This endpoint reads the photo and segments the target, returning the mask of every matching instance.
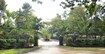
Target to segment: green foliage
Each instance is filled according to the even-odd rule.
[[[10,48],[14,48],[16,44],[16,40],[14,39],[0,39],[0,49],[5,49]]]
[[[9,48],[15,48],[16,46],[16,39],[8,39],[6,40],[8,44],[9,42]]]
[[[34,38],[30,38],[29,40],[29,44],[33,44],[34,42]]]
[[[26,10],[30,10],[32,8],[29,3],[24,3],[22,9]]]
[[[67,37],[66,40],[66,42],[72,42],[74,40],[70,37]]]
[[[22,9],[20,9],[17,11],[9,12],[11,11],[7,10],[5,11],[7,15],[7,18],[4,18],[4,23],[1,27],[0,25],[0,49],[14,48],[29,47],[33,47],[30,45],[34,44],[35,36],[36,35],[40,32],[37,32],[40,30],[42,26],[41,19],[39,19],[35,16],[32,14],[32,8],[30,4],[28,3],[24,3],[22,7]],[[3,0],[0,0],[1,1]]]
[[[6,7],[6,5],[5,0],[0,0],[0,10],[5,11]]]
[[[17,54],[30,51],[34,49],[32,48],[21,48],[19,49],[10,49],[4,50],[0,50],[0,54]],[[36,47],[35,49],[37,49]]]
[[[26,41],[28,40],[20,39],[19,39],[17,44],[17,48],[21,48],[19,47],[23,48],[25,46],[27,42]]]
[[[65,40],[67,46],[70,46],[73,40],[71,37],[66,37]]]
[[[52,18],[51,27],[49,27],[54,29],[52,31],[54,32],[52,33],[59,37],[61,35],[62,36],[66,33],[66,29],[67,27],[64,20],[61,20],[63,19],[59,16],[55,17],[53,20]]]
[[[77,43],[77,46],[84,46],[86,42],[85,41],[85,40],[78,38],[78,40],[77,38],[75,42]]]
[[[86,47],[100,47],[105,46],[104,44],[105,44],[104,40],[97,39],[93,39],[81,38],[76,38],[76,40],[74,42],[73,39],[74,38],[68,37],[64,40],[66,40],[66,45],[69,46],[73,46]]]
[[[63,6],[65,8],[69,8],[74,9],[75,6],[78,6],[74,3],[75,1],[78,5],[79,6],[84,6],[86,8],[86,12],[90,13],[89,14],[89,17],[91,17],[97,13],[96,11],[101,8],[99,6],[97,10],[97,2],[101,2],[97,0],[65,0],[65,2],[61,2],[61,6]],[[95,9],[94,10],[94,8],[95,8]]]
[[[99,25],[102,25],[101,21],[102,23],[102,16],[103,18],[105,11],[104,13],[104,8],[105,6],[97,3],[97,2],[101,2],[97,0],[65,0],[65,2],[61,2],[61,6],[63,6],[65,8],[70,8],[74,10],[71,10],[71,14],[73,14],[72,17],[73,18],[79,18],[77,17],[81,18],[81,19],[84,18],[85,18],[85,21],[83,22],[84,24],[86,26],[84,26],[83,25],[83,24],[80,24],[78,25],[79,27],[73,25],[74,27],[78,28],[75,30],[80,31],[78,30],[77,29],[80,29],[81,27],[79,26],[82,26],[84,27],[82,27],[83,29],[81,29],[81,32],[79,33],[83,33],[83,32],[87,33],[91,32],[89,33],[102,33],[102,32],[101,28],[102,30],[101,26],[99,29]],[[82,9],[80,8],[77,10],[76,10],[75,6],[77,7],[84,7],[82,6],[86,7]],[[73,20],[76,21],[71,23],[76,23],[74,22],[78,23],[76,22],[80,23],[79,19],[77,22],[75,19]],[[79,10],[86,10],[84,11],[83,12]],[[75,2],[78,4],[77,6],[75,3]],[[83,17],[78,17],[80,16],[82,16],[83,15]],[[80,13],[84,13],[82,14]],[[76,17],[74,16],[78,16]]]
[[[29,39],[28,43],[27,44],[27,40],[23,39],[17,39],[19,40],[15,39],[0,39],[0,49],[4,49],[17,48],[29,47],[33,47],[28,45],[34,44],[33,43],[33,40],[35,39]]]
[[[63,46],[63,48],[74,50],[78,50],[79,51],[83,50],[84,52],[84,50],[89,51],[102,51],[99,49],[105,49],[102,47],[73,47],[67,46]]]
[[[0,48],[2,49],[8,47],[8,42],[7,44],[6,40],[2,39],[0,39]]]
[[[51,37],[50,38],[51,35],[49,31],[47,30],[48,28],[49,27],[45,28],[42,28],[41,31],[42,36],[46,41],[46,39],[50,39]]]
[[[66,21],[67,29],[70,33],[82,33],[86,31],[86,26],[87,26],[89,22],[88,22],[86,14],[85,16],[85,11],[83,9],[85,8],[79,7],[75,7],[75,9],[73,11],[72,9],[70,13],[72,14],[64,21]]]

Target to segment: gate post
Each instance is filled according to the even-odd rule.
[[[59,38],[59,45],[62,46],[63,46],[63,37],[61,35]]]

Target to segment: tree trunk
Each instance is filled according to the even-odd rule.
[[[36,36],[34,36],[34,46],[38,46],[38,37]]]
[[[38,46],[38,31],[36,29],[34,36],[34,46]]]
[[[1,20],[2,16],[0,14],[0,27],[1,25]]]
[[[19,46],[18,42],[19,44],[19,40],[20,39],[16,38],[16,45],[15,45],[17,49]]]
[[[61,35],[59,38],[59,45],[62,46],[63,46],[63,37]]]

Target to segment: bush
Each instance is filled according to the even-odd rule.
[[[66,39],[66,45],[69,46],[70,46],[73,40],[71,37],[64,38]]]
[[[66,40],[66,45],[70,46],[74,46],[85,47],[98,47],[105,46],[105,40],[96,39],[92,39],[82,38],[76,38],[76,40],[72,41],[74,40],[70,37],[67,37]]]
[[[29,41],[30,44],[33,44],[34,42],[34,38],[30,38]]]
[[[0,39],[0,49],[4,49],[8,47],[9,44],[7,43],[6,39]]]
[[[16,39],[0,39],[0,49],[3,49],[14,48],[16,44]]]
[[[9,45],[8,47],[11,48],[15,48],[16,46],[16,39],[6,39],[6,40]]]
[[[84,45],[88,46],[92,46],[93,42],[92,40],[88,39],[86,39],[85,42],[86,44]]]
[[[17,48],[22,48],[27,44],[25,39],[19,39],[18,43],[15,44],[17,44]]]
[[[93,46],[104,46],[104,45],[103,41],[105,40],[101,40],[97,39],[92,42],[93,44]]]
[[[78,38],[77,38],[75,42],[76,46],[84,46],[86,44],[85,41],[85,40]]]
[[[2,49],[13,48],[16,42],[15,39],[0,39],[0,49]]]
[[[35,41],[33,39],[29,39],[29,41],[24,39],[20,39],[19,38],[18,43],[16,39],[0,39],[0,49],[4,49],[17,48],[23,48],[27,46],[27,47],[33,43]]]

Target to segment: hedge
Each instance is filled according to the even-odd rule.
[[[94,40],[81,38],[76,38],[74,42],[73,39],[70,37],[69,37],[65,39],[66,41],[66,45],[70,46],[74,46],[85,47],[104,47],[105,45],[105,39],[101,40],[103,39],[99,40],[101,39],[92,39]]]
[[[27,41],[24,39],[19,39],[17,42],[17,39],[0,39],[0,49],[4,49],[17,48],[21,48],[28,47],[28,45],[33,43],[32,40],[34,39],[29,39],[29,41]]]

